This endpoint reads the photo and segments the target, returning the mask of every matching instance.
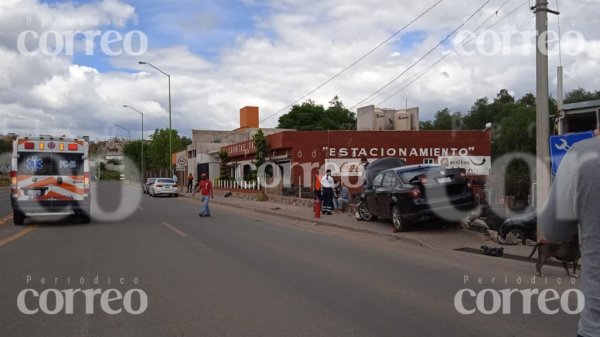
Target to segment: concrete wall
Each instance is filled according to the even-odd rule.
[[[357,131],[387,131],[391,130],[404,131],[419,131],[419,108],[399,109],[377,108],[373,105],[362,107],[357,110]]]

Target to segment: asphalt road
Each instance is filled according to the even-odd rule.
[[[2,216],[10,213],[12,209],[11,210],[10,202],[9,189],[7,188],[0,188],[0,216]]]
[[[463,315],[454,307],[454,295],[461,289],[554,288],[560,293],[571,287],[559,268],[547,267],[548,283],[538,278],[535,285],[530,285],[534,265],[466,253],[432,250],[363,234],[324,228],[230,208],[212,205],[212,218],[198,218],[199,201],[182,198],[140,198],[137,190],[127,186],[121,193],[118,184],[99,187],[95,195],[94,220],[88,226],[62,220],[35,219],[22,228],[6,223],[0,225],[0,336],[347,336],[575,336],[578,316],[561,313],[550,315],[541,313],[533,301],[533,314],[522,314],[523,303],[515,298],[510,304],[511,313]],[[64,309],[54,315],[41,312],[43,307],[57,308],[54,290],[77,289],[114,289],[123,294],[132,289],[140,289],[148,297],[147,309],[139,314],[127,313],[122,300],[114,300],[109,308],[122,308],[122,313],[111,315],[104,311],[99,294],[89,304],[94,313],[86,314],[86,296],[75,296],[72,315]],[[31,295],[25,299],[26,310],[40,309],[36,314],[24,314],[17,305],[18,294],[29,288],[50,294],[46,304]],[[119,214],[125,216],[130,209],[132,214],[124,219],[108,219],[124,205]],[[139,296],[133,296],[131,311],[140,307]],[[552,301],[550,307],[558,307],[558,301]],[[466,305],[475,306],[472,299]]]

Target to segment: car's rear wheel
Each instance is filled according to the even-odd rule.
[[[357,211],[360,218],[361,219],[366,221],[370,221],[373,220],[374,216],[372,215],[368,209],[368,207],[365,202],[361,202],[358,206],[358,210]]]
[[[393,222],[395,232],[399,232],[407,230],[406,229],[406,223],[402,218],[402,216],[400,210],[398,206],[393,206],[391,210],[392,220],[392,224]]]
[[[14,225],[23,225],[26,217],[24,213],[15,210],[14,212],[13,210],[13,221]]]

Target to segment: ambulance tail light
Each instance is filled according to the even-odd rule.
[[[27,150],[33,150],[34,148],[35,147],[33,142],[28,142],[24,143],[24,148]]]
[[[90,173],[88,172],[86,173],[84,173],[84,189],[85,193],[89,193],[90,187]]]
[[[16,171],[10,171],[11,190],[11,194],[14,195],[16,195],[17,191],[17,175]]]
[[[78,149],[78,144],[74,143],[70,143],[72,144],[68,144],[68,150],[71,151],[77,151]]]

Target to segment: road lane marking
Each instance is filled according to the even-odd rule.
[[[144,210],[144,208],[140,206],[136,207],[140,210]]]
[[[162,225],[163,225],[177,234],[183,237],[187,236],[187,234],[170,224],[165,222],[163,222]]]
[[[27,234],[35,229],[39,225],[29,225],[29,226],[7,238],[0,240],[0,247],[1,247],[10,243],[18,239]]]

